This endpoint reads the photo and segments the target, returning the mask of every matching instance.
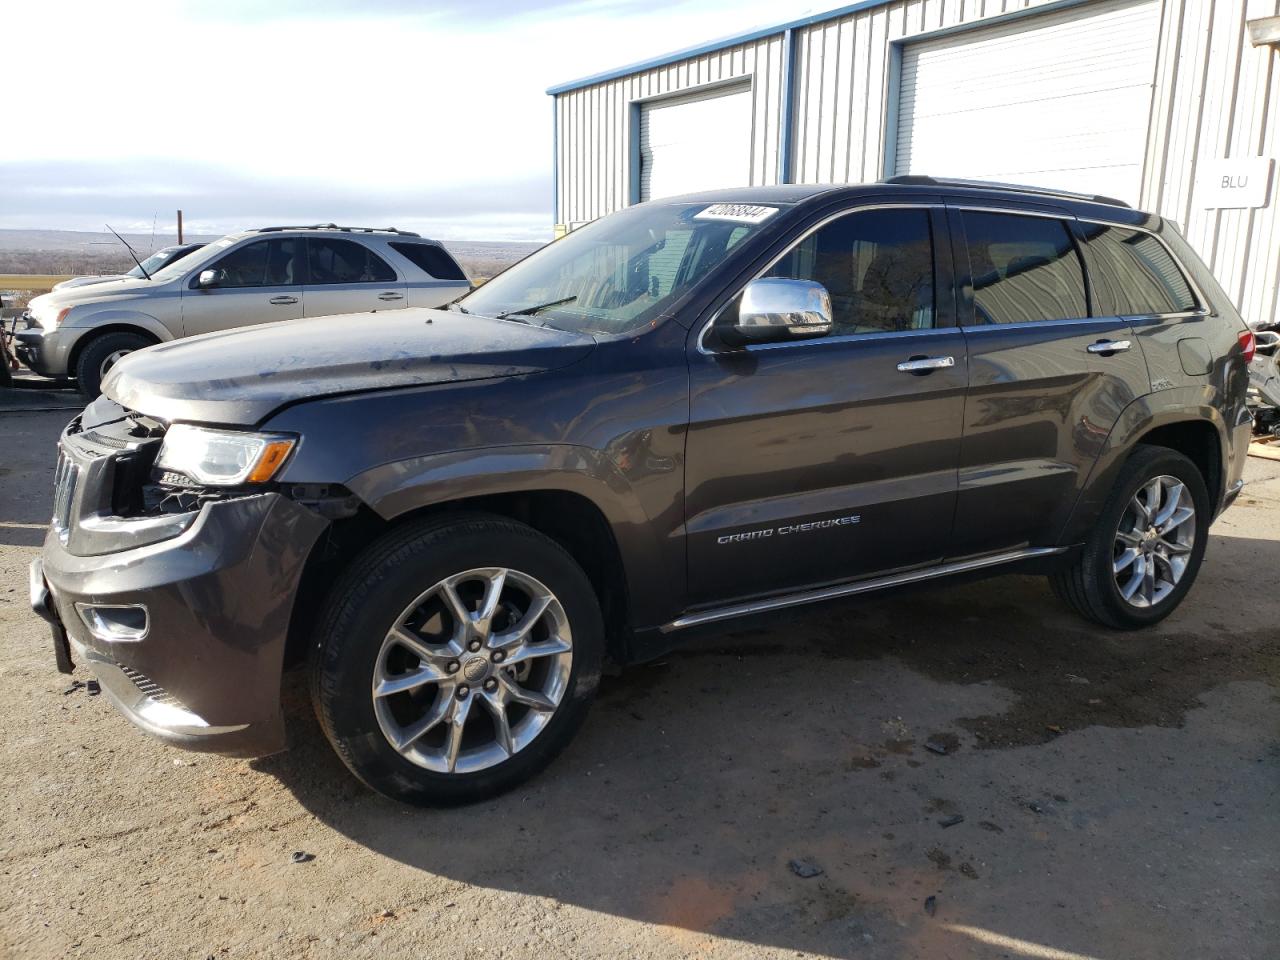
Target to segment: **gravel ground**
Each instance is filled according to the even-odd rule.
[[[0,805],[0,958],[718,957],[959,958],[1273,958],[1280,955],[1280,508],[1280,463],[1251,459],[1242,501],[1216,524],[1202,576],[1184,608],[1158,628],[1126,636],[1097,630],[1068,615],[1038,578],[1011,577],[924,589],[805,613],[698,643],[686,652],[609,681],[581,736],[553,767],[525,789],[487,804],[443,813],[408,809],[369,794],[349,777],[319,735],[296,677],[289,684],[294,750],[254,762],[188,754],[157,744],[54,670],[47,629],[26,610],[26,566],[43,538],[55,435],[68,413],[0,411]]]

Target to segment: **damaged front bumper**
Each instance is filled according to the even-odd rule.
[[[42,557],[32,565],[32,607],[53,624],[56,651],[63,631],[68,640],[58,657],[69,653],[91,669],[112,701],[132,722],[152,734],[185,748],[241,756],[257,756],[282,750],[286,745],[280,695],[284,651],[294,600],[307,557],[328,522],[313,511],[275,492],[203,503],[187,528],[169,540],[86,556],[71,554],[55,526],[47,536]],[[128,610],[140,629],[111,631],[109,620],[96,615],[99,611]]]

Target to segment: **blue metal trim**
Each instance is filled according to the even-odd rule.
[[[889,53],[888,77],[886,87],[886,102],[884,106],[884,124],[883,155],[881,165],[881,176],[886,179],[896,174],[896,157],[898,142],[899,103],[901,91],[901,80],[903,44],[891,41]]]
[[[552,140],[553,148],[552,157],[553,161],[552,178],[553,225],[561,222],[559,218],[559,175],[558,120],[558,98],[552,98],[552,117],[553,127]]]
[[[795,136],[794,126],[795,117],[796,37],[794,28],[788,28],[783,35],[783,84],[781,92],[780,142],[778,175],[779,183],[793,183],[793,155]]]
[[[629,161],[629,182],[628,186],[629,204],[633,205],[641,202],[641,149],[640,138],[641,116],[641,102],[634,101],[629,104],[629,127],[628,131]]]
[[[550,87],[546,92],[553,96],[646,70],[668,65],[682,60],[771,36],[782,34],[815,24],[891,3],[897,0],[861,0],[830,11],[814,14],[779,25],[766,27],[723,38],[610,70],[583,78]]]

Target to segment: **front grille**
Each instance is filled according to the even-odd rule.
[[[54,505],[52,524],[60,539],[65,543],[68,537],[71,513],[76,486],[81,469],[60,450],[59,451],[54,481]]]
[[[104,433],[94,430],[89,430],[83,434],[84,439],[91,443],[100,444],[104,446],[119,450],[125,449],[129,444],[126,440],[116,437],[110,436]]]
[[[183,704],[175,697],[158,684],[140,672],[124,665],[117,664],[122,673],[149,699],[157,703],[165,704],[184,709]]]

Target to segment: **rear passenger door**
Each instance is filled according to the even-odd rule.
[[[1151,388],[1146,365],[1126,318],[1092,309],[1074,219],[1062,211],[980,209],[954,205],[950,208],[961,287],[959,308],[970,357],[970,377],[960,456],[959,493],[950,559],[1028,547],[1053,546],[1121,410]]]
[[[386,261],[371,249],[355,241],[338,237],[313,237],[306,239],[308,272],[305,315],[311,317],[402,308],[408,304],[404,281]]]

